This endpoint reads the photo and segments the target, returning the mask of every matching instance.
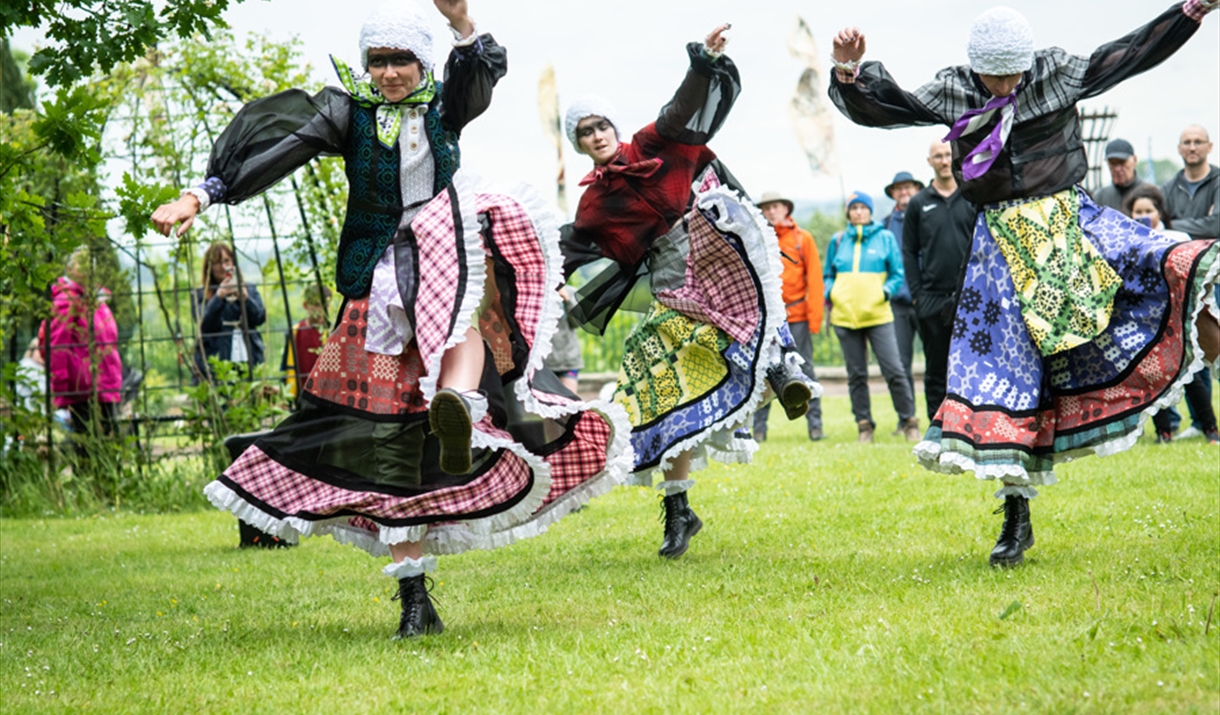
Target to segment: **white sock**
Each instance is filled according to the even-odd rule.
[[[487,414],[489,405],[487,397],[478,390],[462,390],[458,391],[467,402],[472,424],[476,423],[483,419]]]
[[[1010,495],[1021,496],[1031,499],[1037,496],[1038,492],[1031,486],[1026,485],[1010,484],[1005,481],[1003,487],[994,495],[998,498],[1005,498]]]
[[[658,483],[656,488],[663,491],[667,497],[687,491],[694,486],[695,481],[690,479],[684,480],[663,480]]]
[[[419,559],[404,558],[402,562],[388,564],[381,570],[385,575],[398,580],[414,577],[431,571],[435,571],[437,566],[437,560],[435,556],[426,556]]]

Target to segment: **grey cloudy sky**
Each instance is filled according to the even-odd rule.
[[[571,96],[599,93],[616,104],[627,134],[651,120],[679,82],[686,68],[683,43],[700,39],[719,22],[733,22],[728,53],[740,67],[744,89],[732,116],[711,145],[753,195],[776,189],[798,199],[825,200],[840,197],[840,177],[812,177],[791,127],[786,107],[804,66],[788,53],[786,41],[799,13],[812,26],[822,56],[829,56],[831,35],[844,26],[857,25],[868,36],[868,58],[883,61],[903,86],[913,89],[942,67],[965,62],[965,42],[971,20],[994,3],[987,0],[943,0],[936,2],[819,3],[772,0],[750,3],[726,0],[621,0],[612,3],[581,0],[470,0],[470,10],[481,32],[491,32],[509,51],[510,73],[499,85],[490,111],[468,128],[463,138],[463,165],[499,181],[526,181],[542,188],[552,186],[556,158],[537,117],[537,82],[545,65],[555,66],[561,105]],[[1087,109],[1108,106],[1120,112],[1112,135],[1130,139],[1141,155],[1176,159],[1177,133],[1190,122],[1204,125],[1215,138],[1220,130],[1220,19],[1215,12],[1186,46],[1163,65],[1082,106]],[[236,33],[267,33],[275,40],[298,36],[317,77],[330,82],[328,56],[331,52],[358,65],[357,39],[361,22],[381,0],[250,0],[230,10],[226,17]],[[1162,0],[1116,0],[1104,3],[1064,0],[1008,0],[1033,22],[1038,47],[1055,45],[1081,55],[1144,24],[1168,6]],[[856,127],[836,113],[835,130],[843,187],[878,194],[896,171],[906,169],[926,178],[927,145],[944,132],[939,127],[888,131]],[[443,20],[427,0],[416,0],[435,23],[438,58],[444,57],[450,42]],[[569,191],[590,167],[589,160],[565,147]],[[17,47],[30,47],[33,35],[15,37]]]

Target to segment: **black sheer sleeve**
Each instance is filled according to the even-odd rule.
[[[471,46],[453,48],[445,66],[441,105],[442,123],[445,128],[459,134],[466,125],[484,112],[490,105],[494,86],[507,72],[507,54],[505,48],[499,45],[490,34],[482,34]]]
[[[574,272],[582,266],[604,257],[599,247],[587,236],[575,230],[574,223],[569,223],[560,227],[560,246],[563,259],[563,272],[565,280],[571,277]]]
[[[669,103],[662,108],[655,124],[658,133],[667,139],[683,144],[699,146],[706,145],[722,126],[741,90],[741,83],[737,67],[726,54],[713,60],[703,52],[701,43],[688,43],[686,48],[691,64],[682,83]]]
[[[234,204],[261,193],[318,155],[326,153],[336,154],[341,152],[349,123],[351,97],[341,89],[327,88],[312,96],[301,90],[290,90],[257,100],[244,106],[216,141],[209,159],[207,176],[222,181],[220,202]]]
[[[1089,58],[1087,68],[1079,79],[1082,99],[1099,95],[1127,79],[1152,68],[1161,63],[1175,52],[1198,30],[1200,23],[1186,14],[1180,2],[1169,8],[1151,22],[1119,39],[1101,46]]]
[[[880,62],[871,61],[860,64],[859,73],[854,83],[841,83],[833,71],[828,95],[840,112],[857,124],[864,126],[891,128],[951,124],[955,117],[949,118],[940,115],[913,94],[901,88]],[[949,68],[940,72],[935,80],[919,90],[921,96],[936,97],[951,87],[956,78],[955,69]]]

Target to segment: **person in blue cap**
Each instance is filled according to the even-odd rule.
[[[848,373],[849,393],[861,443],[873,443],[875,424],[872,418],[868,382],[868,349],[870,345],[887,383],[902,429],[908,440],[916,441],[920,438],[912,389],[903,371],[894,330],[894,319],[890,301],[903,284],[904,272],[902,255],[896,236],[872,218],[874,203],[868,194],[856,191],[847,200],[848,227],[833,236],[828,247],[824,278],[825,292],[830,313],[829,321],[840,343]]]

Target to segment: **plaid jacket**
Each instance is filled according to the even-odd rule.
[[[965,198],[976,204],[989,204],[1007,200],[1049,195],[1078,183],[1086,176],[1087,164],[1075,103],[1101,94],[1126,79],[1158,65],[1182,46],[1197,31],[1202,16],[1198,0],[1171,6],[1151,22],[1125,36],[1098,48],[1087,58],[1071,55],[1058,47],[1036,51],[1031,69],[1025,73],[1018,89],[1015,121],[1010,137],[990,171],[971,181],[965,181],[961,172],[961,160],[992,132],[993,122],[952,142],[953,170]],[[883,127],[951,125],[966,111],[983,107],[992,96],[967,64],[941,70],[933,81],[912,92],[902,90],[880,62],[865,62],[854,84],[843,84],[833,72],[828,95],[843,114],[860,125]]]
[[[574,224],[565,241],[565,248],[596,245],[602,254],[626,266],[635,266],[641,261],[654,240],[666,233],[685,212],[691,199],[691,186],[697,175],[715,159],[715,154],[705,146],[723,124],[740,90],[740,79],[736,67],[728,57],[710,58],[701,51],[702,44],[691,43],[686,47],[690,63],[688,73],[671,101],[661,111],[657,121],[638,131],[629,143],[622,143],[619,155],[611,162],[623,165],[655,159],[661,159],[660,168],[648,176],[630,176],[610,171],[599,172],[580,199]]]

